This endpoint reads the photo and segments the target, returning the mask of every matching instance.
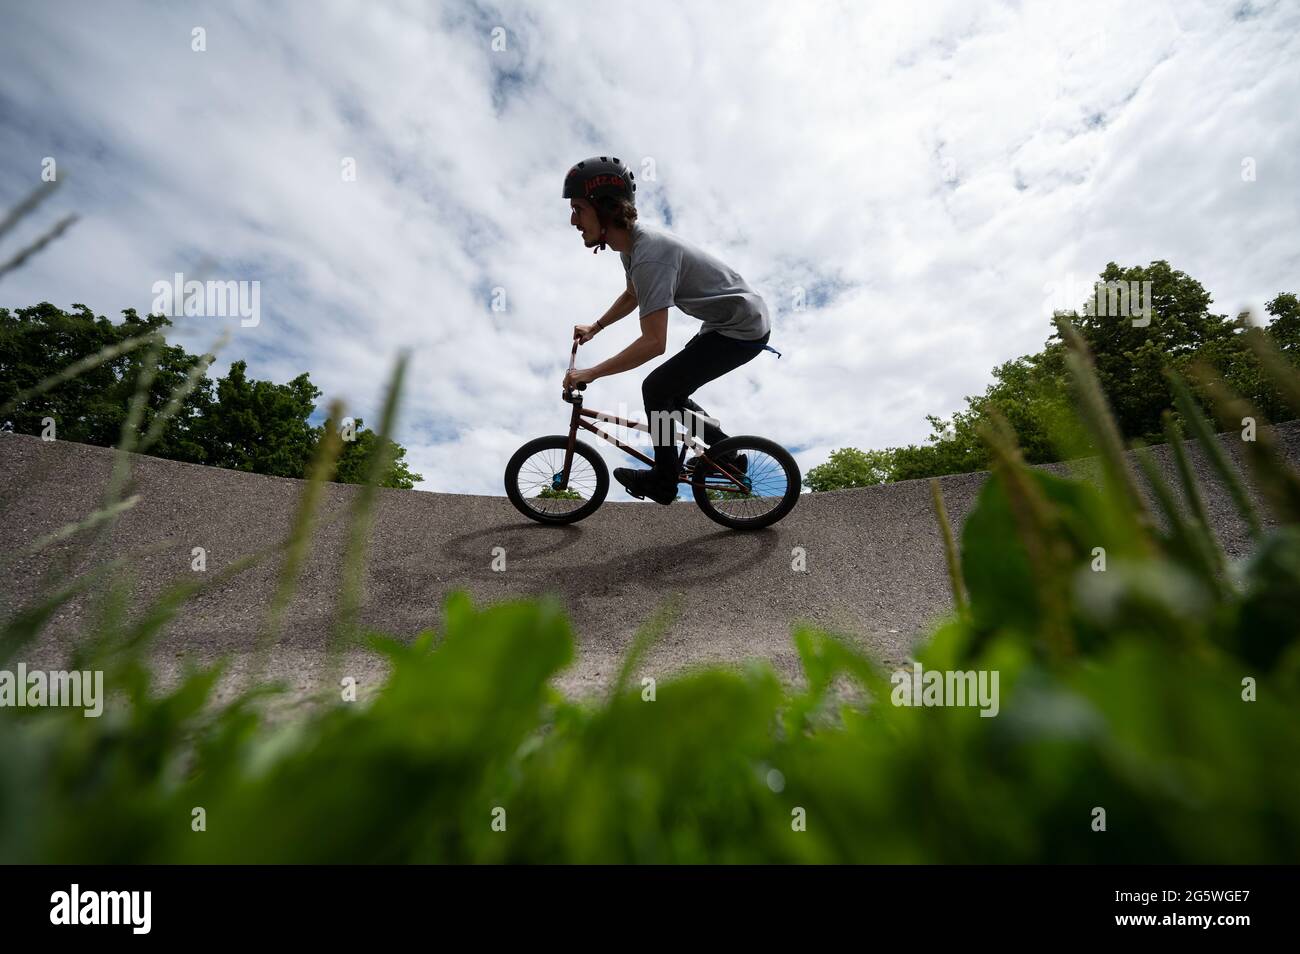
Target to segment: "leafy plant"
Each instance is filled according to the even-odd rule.
[[[570,488],[566,488],[562,490],[548,486],[544,486],[536,495],[540,499],[560,499],[579,500],[583,499],[580,494]]]
[[[354,703],[326,700],[277,722],[263,708],[281,690],[255,684],[224,703],[213,698],[222,664],[195,668],[171,690],[156,687],[148,663],[150,644],[200,585],[186,582],[135,614],[128,610],[125,556],[15,612],[0,631],[0,667],[9,665],[74,594],[102,590],[72,664],[102,670],[114,694],[98,720],[73,709],[0,708],[0,862],[1182,862],[1221,863],[1294,862],[1300,855],[1300,614],[1300,477],[1267,437],[1244,450],[1253,496],[1219,450],[1179,374],[1168,378],[1185,420],[1256,537],[1247,559],[1230,562],[1209,529],[1203,496],[1219,489],[1197,486],[1172,415],[1162,421],[1176,458],[1173,484],[1151,460],[1128,461],[1082,336],[1063,321],[1060,330],[1080,423],[1102,456],[1100,484],[1060,478],[1028,468],[1012,428],[995,415],[981,429],[994,468],[956,542],[936,487],[934,500],[954,592],[954,612],[915,653],[925,670],[997,673],[997,708],[898,705],[894,680],[844,641],[806,626],[792,633],[803,670],[799,685],[783,685],[768,665],[708,669],[645,687],[634,683],[647,647],[677,609],[671,604],[640,633],[607,699],[568,700],[549,686],[574,653],[569,622],[551,599],[506,602],[478,610],[463,592],[448,597],[440,627],[403,640],[363,634],[355,626],[373,490],[354,498],[332,652],[365,642],[391,663],[387,681]],[[333,438],[320,447],[287,540],[206,581],[214,586],[258,562],[280,559],[279,583],[263,635],[263,653],[272,645],[311,535],[321,487],[342,450]],[[118,480],[103,511],[51,536],[63,540],[110,527],[124,507]],[[1241,414],[1242,404],[1212,372],[1201,370],[1195,382],[1226,421]],[[400,364],[382,416],[379,445],[388,448],[403,368]],[[367,474],[372,489],[388,463],[378,458]],[[1274,382],[1283,395],[1300,389],[1294,377]]]
[[[329,422],[315,427],[309,422],[321,393],[305,372],[284,384],[248,378],[246,361],[236,360],[225,375],[213,381],[206,375],[214,354],[194,355],[164,340],[172,321],[163,315],[138,316],[133,309],[124,309],[122,322],[114,323],[78,303],[69,313],[47,302],[14,311],[0,307],[0,421],[18,433],[41,434],[47,417],[55,422],[59,439],[111,447],[119,440],[133,397],[141,395],[139,426],[151,434],[133,450],[164,458],[277,476],[303,478]],[[334,480],[362,484],[372,458],[378,453],[377,435],[357,420],[354,439],[346,443]],[[423,479],[404,462],[406,449],[397,444],[381,486],[408,489]],[[148,363],[148,389],[138,389]],[[163,414],[173,396],[178,406]]]
[[[1144,266],[1122,267],[1112,261],[1098,276],[1091,307],[1064,314],[1094,357],[1094,374],[1124,439],[1155,443],[1165,441],[1164,413],[1173,407],[1174,395],[1167,372],[1185,374],[1194,362],[1210,366],[1223,376],[1232,388],[1273,421],[1286,420],[1298,413],[1279,393],[1278,365],[1300,368],[1300,300],[1292,293],[1279,294],[1265,305],[1270,320],[1265,327],[1252,327],[1249,313],[1232,318],[1210,311],[1211,295],[1199,282],[1162,260]],[[981,433],[996,417],[1006,421],[1015,431],[1020,452],[1028,464],[1053,462],[1097,453],[1069,404],[1068,348],[1055,330],[1039,352],[1004,362],[992,371],[993,380],[982,395],[966,397],[966,407],[947,417],[926,416],[932,432],[925,444],[868,451],[844,447],[833,452],[829,461],[810,469],[806,483],[814,492],[982,470],[993,466],[989,448]],[[1109,306],[1123,303],[1107,289],[1123,285],[1129,312],[1137,312],[1139,305],[1127,292],[1135,288],[1149,315],[1119,315]],[[1275,368],[1266,372],[1260,349],[1270,349]],[[1095,307],[1099,295],[1104,307]]]
[[[833,450],[828,461],[809,470],[803,481],[804,485],[814,492],[878,485],[889,479],[893,469],[893,450],[875,450],[865,452],[852,447]]]

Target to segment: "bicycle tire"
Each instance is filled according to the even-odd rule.
[[[717,502],[709,497],[709,490],[704,484],[707,474],[691,483],[696,503],[710,519],[731,529],[744,531],[761,529],[782,520],[795,506],[801,493],[801,476],[799,468],[792,455],[781,446],[770,440],[754,436],[733,436],[710,446],[708,452],[710,458],[742,453],[756,461],[759,454],[767,455],[779,466],[785,477],[786,484],[779,502],[770,511],[750,517],[739,516],[719,510]],[[747,472],[747,477],[755,472],[752,466]]]
[[[591,495],[583,505],[570,511],[548,513],[531,506],[520,487],[520,471],[528,461],[540,452],[551,450],[559,451],[561,460],[569,439],[567,435],[551,435],[530,441],[517,450],[508,463],[505,472],[505,488],[508,497],[516,508],[527,517],[543,524],[560,525],[575,523],[595,512],[603,502],[608,492],[610,477],[605,461],[592,446],[580,440],[575,440],[574,451],[575,462],[579,456],[590,465],[595,474],[595,487]]]

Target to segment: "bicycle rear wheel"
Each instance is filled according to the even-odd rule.
[[[567,524],[577,522],[594,512],[604,500],[609,488],[609,472],[604,460],[592,446],[576,440],[568,483],[564,490],[559,487],[568,439],[567,435],[553,435],[529,441],[512,456],[505,470],[505,487],[507,495],[516,508],[530,519],[549,524]]]
[[[752,530],[770,526],[786,516],[797,503],[801,490],[801,473],[792,455],[775,442],[756,436],[737,436],[727,438],[709,447],[707,454],[710,460],[742,454],[747,458],[744,475],[735,474],[746,487],[746,493],[737,492],[732,480],[703,462],[697,468],[698,477],[691,484],[696,502],[709,518],[734,530]]]

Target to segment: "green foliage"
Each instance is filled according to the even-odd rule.
[[[558,499],[579,500],[583,499],[581,495],[569,488],[558,490],[548,486],[544,486],[536,496],[540,499]]]
[[[74,213],[64,216],[52,226],[47,228],[36,238],[14,253],[6,253],[9,258],[0,258],[0,278],[19,269],[31,258],[62,236],[80,217]],[[29,217],[48,199],[54,194],[66,179],[66,175],[52,182],[43,182],[0,217],[0,240],[20,222]]]
[[[1223,375],[1230,387],[1272,421],[1289,420],[1300,408],[1290,409],[1244,339],[1242,322],[1210,311],[1211,297],[1200,283],[1161,260],[1144,267],[1124,268],[1112,262],[1097,276],[1104,306],[1067,314],[1093,355],[1097,379],[1124,439],[1155,443],[1164,441],[1162,415],[1175,404],[1166,371],[1184,374],[1194,361],[1205,363]],[[967,407],[946,418],[927,416],[932,432],[926,444],[864,452],[852,447],[834,452],[851,461],[869,460],[870,469],[857,462],[843,478],[834,459],[809,471],[809,477],[826,467],[831,479],[807,484],[815,491],[989,469],[992,459],[979,431],[997,415],[1009,423],[1027,463],[1045,463],[1096,453],[1072,413],[1073,398],[1063,342],[1054,331],[1040,352],[1003,363],[993,370],[993,380],[983,395],[966,397]],[[1300,303],[1295,294],[1283,293],[1265,306],[1271,320],[1261,332],[1291,365],[1300,368]],[[1149,281],[1151,314],[1146,324],[1140,315],[1114,315],[1105,285],[1114,281],[1140,289]],[[855,483],[852,470],[863,469],[868,476]],[[1137,311],[1137,300],[1129,300],[1129,312]]]
[[[143,399],[142,433],[149,431],[181,384],[206,359],[160,340],[172,321],[160,314],[141,318],[129,308],[117,325],[77,304],[67,313],[46,302],[16,311],[0,308],[0,407],[15,406],[4,416],[18,433],[40,434],[46,417],[54,418],[58,439],[111,447],[118,441],[146,361],[153,357],[157,366]],[[160,426],[152,446],[143,449],[154,456],[275,476],[303,478],[324,430],[308,423],[320,394],[305,372],[286,384],[248,379],[246,361],[235,361],[226,375],[214,382],[204,374],[183,396],[177,409]],[[356,440],[348,443],[338,462],[337,481],[360,484],[379,449],[376,434],[357,423]],[[146,347],[127,350],[39,394],[23,399],[23,395],[73,363],[152,334],[161,342],[156,354]],[[404,459],[407,449],[395,444],[389,449],[391,464],[379,486],[408,489],[424,478],[410,471]]]
[[[1182,373],[1191,359],[1209,349],[1224,350],[1236,333],[1228,317],[1209,312],[1211,297],[1199,282],[1159,260],[1148,267],[1123,268],[1110,262],[1100,275],[1100,282],[1151,283],[1151,314],[1149,324],[1123,316],[1085,313],[1069,316],[1093,354],[1098,381],[1111,406],[1122,436],[1151,442],[1161,438],[1161,414],[1173,404],[1164,368]],[[1056,333],[1047,346],[1045,362],[1064,376],[1064,350]]]
[[[247,379],[245,361],[236,361],[231,366],[228,375],[217,382],[215,405],[204,418],[209,450],[208,462],[221,467],[282,477],[302,477],[312,456],[316,435],[307,421],[321,392],[313,385],[305,372],[285,385]]]
[[[810,469],[802,482],[813,491],[825,491],[878,485],[888,479],[893,466],[893,450],[863,452],[856,448],[843,448],[832,451],[829,461]]]
[[[379,436],[372,430],[365,429],[362,417],[354,420],[355,435],[353,440],[345,442],[339,459],[335,478],[338,482],[360,484],[366,482],[369,468],[379,450]],[[422,475],[412,472],[405,460],[406,448],[389,441],[387,452],[393,457],[379,486],[387,488],[410,489],[424,479]],[[336,426],[328,419],[322,427],[316,430],[315,439],[319,439],[324,429]]]
[[[1256,354],[1249,348],[1243,347],[1244,335],[1236,334],[1228,345],[1201,356],[1213,367],[1219,370],[1232,390],[1250,402],[1270,421],[1290,420],[1300,409],[1289,406],[1275,383],[1262,367]],[[1264,340],[1294,366],[1300,367],[1300,302],[1294,294],[1282,294],[1266,304],[1266,313],[1272,318],[1262,330]],[[1247,314],[1240,317],[1243,327],[1249,327]]]
[[[121,324],[94,315],[84,304],[75,304],[72,312],[63,312],[47,302],[15,311],[0,307],[0,405],[8,404],[11,399],[79,359],[139,337],[159,333],[171,323],[163,316],[140,317],[131,309],[124,310]],[[41,434],[45,417],[54,418],[59,439],[110,447],[118,442],[147,349],[134,349],[85,372],[38,397],[20,404],[6,416],[17,433]],[[190,393],[155,449],[155,455],[196,462],[206,462],[206,441],[199,422],[212,405],[211,385],[206,383]],[[145,427],[152,423],[153,415],[165,405],[168,397],[200,359],[175,346],[160,349],[155,376],[146,398]]]
[[[193,670],[174,690],[158,691],[144,662],[150,642],[200,584],[179,586],[136,620],[122,610],[130,582],[111,572],[77,586],[110,582],[98,619],[86,618],[79,667],[102,667],[114,695],[99,720],[72,709],[0,709],[0,863],[267,862],[726,862],[1289,863],[1300,855],[1300,615],[1300,522],[1286,492],[1261,495],[1273,508],[1254,554],[1220,574],[1204,568],[1227,563],[1184,487],[1188,508],[1148,469],[1167,522],[1156,528],[1127,486],[1106,409],[1085,401],[1080,425],[1107,458],[1100,487],[1033,472],[999,420],[983,430],[993,471],[962,531],[960,564],[968,601],[916,653],[923,668],[998,674],[997,715],[984,718],[979,707],[897,705],[898,687],[854,648],[804,626],[793,633],[804,676],[801,687],[784,687],[767,665],[707,670],[658,683],[652,700],[631,678],[650,637],[638,637],[617,688],[602,702],[569,702],[549,686],[574,653],[569,624],[550,598],[475,608],[463,592],[447,599],[441,625],[408,641],[374,638],[392,673],[378,690],[351,704],[328,700],[287,722],[265,723],[258,688],[219,703],[212,694],[221,666]],[[0,667],[34,637],[74,590],[69,588],[14,616],[0,632]],[[1266,441],[1246,457],[1256,487],[1297,487],[1300,478]],[[1083,340],[1065,330],[1078,392],[1101,394]],[[305,496],[288,549],[302,548],[314,498]],[[351,552],[364,552],[365,502],[356,509]],[[195,805],[206,811],[206,831],[191,829]],[[1106,810],[1106,831],[1093,828],[1097,808]]]
[[[1076,447],[1079,443],[1067,389],[1061,376],[1041,354],[1011,360],[994,369],[994,381],[982,396],[967,398],[967,410],[955,412],[949,419],[927,416],[932,432],[929,444],[911,445],[886,451],[893,466],[885,479],[895,481],[988,469],[990,462],[988,450],[980,436],[980,428],[994,415],[999,415],[1014,428],[1027,463],[1043,463],[1061,459],[1062,447]]]

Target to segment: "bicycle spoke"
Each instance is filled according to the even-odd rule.
[[[742,521],[759,519],[781,505],[790,487],[790,477],[780,462],[760,450],[738,447],[732,452],[747,455],[747,467],[743,477],[749,481],[749,493],[742,495],[735,490],[731,478],[716,472],[712,475],[712,481],[705,479],[705,488],[715,509],[730,518]]]
[[[541,514],[557,515],[580,508],[593,498],[598,486],[597,475],[589,462],[576,451],[573,456],[566,491],[575,496],[556,496],[554,480],[563,468],[565,450],[557,448],[548,448],[533,455],[520,465],[516,481],[520,495],[529,507]]]

